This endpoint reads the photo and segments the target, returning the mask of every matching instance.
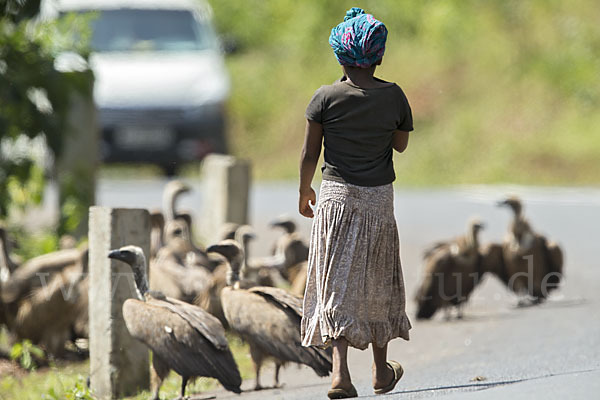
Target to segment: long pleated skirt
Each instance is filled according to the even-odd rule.
[[[319,200],[312,227],[308,265],[308,275],[305,294],[301,329],[303,345],[328,346],[331,340],[343,337],[355,348],[366,349],[371,342],[381,348],[396,336],[409,341],[410,322],[405,311],[405,291],[400,257],[399,238],[393,210],[393,184],[373,187],[364,187],[327,180],[322,181]]]

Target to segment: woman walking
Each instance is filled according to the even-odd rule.
[[[381,64],[388,32],[384,24],[359,8],[351,8],[341,24],[332,29],[329,42],[344,73],[343,77],[331,85],[323,86],[316,91],[306,110],[306,136],[301,158],[299,212],[312,219],[316,196],[311,186],[323,143],[324,151],[323,179],[320,190],[320,198],[312,228],[307,283],[303,309],[302,334],[303,345],[333,346],[333,373],[329,399],[357,397],[347,365],[347,347],[351,346],[363,350],[372,344],[373,360],[373,387],[376,394],[387,393],[393,389],[404,372],[398,362],[387,360],[387,343],[398,336],[409,341],[410,322],[405,312],[405,292],[400,260],[399,241],[393,209],[393,183],[395,176],[392,161],[393,149],[401,153],[407,148],[409,132],[413,130],[411,110],[405,95],[398,85],[374,77],[375,67]]]

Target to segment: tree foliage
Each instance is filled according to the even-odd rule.
[[[3,13],[0,20],[0,219],[6,218],[13,206],[24,208],[41,201],[49,166],[43,164],[43,147],[49,151],[50,159],[59,157],[68,132],[67,121],[72,93],[78,92],[91,99],[92,94],[93,74],[89,69],[64,71],[57,66],[57,58],[66,51],[77,53],[86,61],[89,55],[89,32],[86,18],[71,15],[56,21],[32,21],[39,10],[39,0],[1,0],[0,7]]]

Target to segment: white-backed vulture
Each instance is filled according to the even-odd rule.
[[[187,223],[177,219],[167,222],[165,229],[165,245],[159,251],[157,255],[150,263],[150,289],[160,291],[166,295],[183,301],[190,302],[207,291],[212,280],[212,276],[209,270],[192,262],[189,262],[189,256],[192,252]]]
[[[227,263],[221,256],[216,255],[220,262],[218,266],[212,271],[212,278],[209,284],[209,289],[194,300],[194,304],[198,305],[219,319],[226,328],[230,327],[225,317],[221,303],[221,291],[226,286],[227,274],[229,267]],[[250,226],[246,225],[233,224],[226,224],[229,225],[228,229],[236,228],[232,240],[234,236],[243,249],[247,249],[248,242],[255,236]],[[245,273],[249,275],[248,278],[255,283],[259,281],[260,274],[260,270],[249,269],[247,267]],[[272,283],[269,278],[266,284]],[[245,256],[243,264],[247,261]],[[214,253],[209,254],[214,256]]]
[[[171,221],[176,220],[183,221],[187,226],[187,231],[189,235],[189,242],[191,247],[190,252],[187,256],[187,264],[201,266],[212,272],[219,262],[211,259],[200,245],[196,244],[194,240],[192,215],[188,212],[181,212],[176,209],[176,205],[179,198],[182,194],[188,193],[192,190],[188,185],[178,180],[172,180],[168,182],[163,191],[163,204],[165,220],[167,224]],[[165,237],[165,242],[168,240]]]
[[[32,292],[33,290],[42,286],[43,281],[41,277],[49,278],[53,274],[61,271],[66,267],[75,264],[80,260],[81,255],[81,251],[77,249],[60,250],[35,257],[25,262],[11,274],[9,278],[4,284],[2,290],[2,301],[6,304],[11,304]]]
[[[328,376],[332,369],[331,351],[301,345],[300,324],[302,313],[302,299],[278,288],[257,286],[246,289],[247,283],[240,280],[240,269],[244,256],[242,247],[234,240],[226,240],[208,248],[207,251],[221,254],[227,261],[229,268],[227,276],[227,286],[221,292],[223,310],[230,327],[249,344],[251,357],[256,371],[256,390],[261,389],[260,380],[260,369],[264,360],[271,357],[275,360],[275,386],[279,385],[279,368],[288,362],[300,363],[311,367],[318,376]]]
[[[40,275],[41,286],[19,300],[15,318],[12,325],[11,329],[19,340],[28,339],[35,344],[39,344],[50,354],[57,356],[63,356],[65,342],[72,338],[74,332],[79,337],[87,337],[88,301],[87,283],[88,271],[88,251],[85,247],[81,252],[77,263],[65,267],[61,271],[48,276]]]
[[[308,256],[309,248],[307,244],[296,230],[296,225],[290,218],[284,217],[280,217],[271,222],[271,227],[276,228],[281,228],[285,231],[277,240],[273,248],[273,255],[280,255],[285,259],[285,263],[281,271],[283,277],[291,283],[293,282],[297,273],[302,270],[301,264],[308,260]]]
[[[276,283],[281,283],[282,279],[279,270],[280,267],[285,260],[281,257],[273,257],[249,258],[249,242],[257,237],[251,226],[247,225],[240,225],[236,231],[234,238],[241,246],[244,252],[244,258],[241,269],[241,275],[243,278],[253,282],[261,286],[276,286]]]
[[[514,214],[503,244],[503,259],[505,270],[505,282],[509,288],[521,297],[520,304],[522,304],[525,296],[531,297],[534,302],[541,302],[547,297],[550,291],[558,288],[563,274],[563,253],[560,247],[555,243],[546,239],[543,235],[536,233],[522,214],[522,203],[516,196],[512,196],[498,203],[499,206],[509,207]]]
[[[468,225],[467,233],[453,240],[437,243],[425,251],[424,258],[425,263],[423,280],[416,294],[417,310],[417,319],[430,319],[439,309],[443,309],[449,319],[451,306],[457,307],[457,318],[462,318],[462,306],[468,299],[471,293],[482,278],[481,261],[481,256],[479,251],[478,232],[483,228],[483,224],[477,220],[471,220]]]
[[[9,239],[7,235],[6,229],[2,226],[0,226],[0,284],[1,284],[7,281],[12,273],[16,270],[19,265],[14,260],[10,253]]]
[[[225,331],[217,319],[196,306],[165,296],[161,293],[149,291],[146,273],[146,260],[142,250],[135,246],[124,246],[109,253],[108,257],[122,261],[131,266],[140,300],[130,298],[124,302],[122,310],[124,321],[130,334],[147,345],[153,351],[152,368],[152,379],[154,399],[159,399],[160,385],[171,369],[182,376],[181,398],[185,398],[185,389],[189,379],[201,376],[215,378],[229,391],[240,393],[241,377],[225,336]]]

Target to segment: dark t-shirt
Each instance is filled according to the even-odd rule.
[[[367,89],[357,87],[343,78],[330,85],[322,86],[314,94],[306,110],[305,118],[323,124],[324,152],[323,179],[339,181],[361,186],[376,186],[388,184],[395,180],[392,158],[392,138],[395,130],[413,131],[413,124],[411,110],[407,99],[401,88],[393,82],[383,87]]]

